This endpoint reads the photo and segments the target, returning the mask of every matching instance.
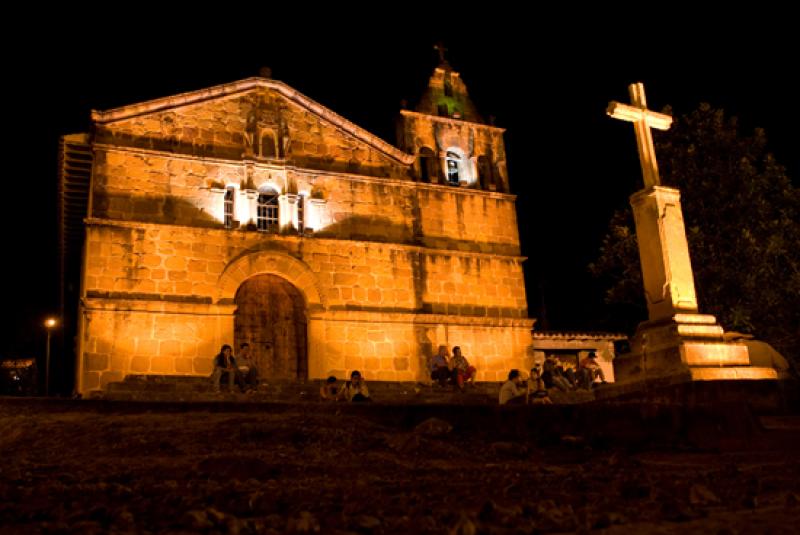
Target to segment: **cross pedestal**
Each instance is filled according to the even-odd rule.
[[[644,189],[631,196],[630,201],[633,209],[649,320],[639,325],[631,343],[631,354],[615,358],[614,369],[617,382],[663,379],[673,382],[726,379],[778,379],[775,369],[752,367],[746,344],[725,342],[723,338],[724,331],[713,315],[699,314],[691,264],[680,202],[680,193],[677,189],[661,186],[650,128],[669,129],[671,117],[647,110],[643,84],[631,84],[630,89],[633,106],[612,102],[607,112],[612,117],[634,123],[645,185]]]

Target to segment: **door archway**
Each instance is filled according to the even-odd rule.
[[[237,291],[234,299],[237,306],[234,321],[234,340],[237,348],[246,341],[251,347],[251,353],[259,370],[259,376],[263,379],[306,379],[308,375],[307,324],[305,301],[300,291],[284,278],[270,274],[259,274],[244,281]]]

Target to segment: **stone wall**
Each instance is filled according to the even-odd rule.
[[[82,337],[82,352],[79,370],[84,370],[79,380],[79,390],[84,391],[103,388],[110,382],[122,380],[128,374],[203,375],[210,375],[212,368],[212,357],[217,354],[222,344],[231,341],[229,326],[233,306],[223,307],[118,299],[112,300],[84,299],[83,307],[85,312]]]
[[[253,158],[263,160],[279,160],[288,164],[328,171],[356,173],[379,177],[410,178],[408,167],[376,147],[359,139],[308,108],[268,88],[259,88],[215,99],[194,102],[99,125],[96,136],[97,143],[120,147],[130,147],[205,157],[228,159]],[[328,110],[330,116],[340,119]],[[318,109],[322,107],[311,101]]]
[[[424,361],[439,344],[460,345],[473,358],[483,380],[499,379],[508,368],[523,366],[529,350],[531,320],[526,320],[527,313],[521,265],[518,258],[427,249],[413,246],[259,234],[255,232],[200,229],[188,227],[91,220],[88,227],[86,268],[84,282],[84,388],[101,387],[127,373],[205,374],[211,358],[223,343],[233,343],[233,295],[241,282],[254,274],[270,272],[286,278],[304,292],[309,310],[309,371],[314,378],[364,367],[367,377],[402,380],[423,378]]]
[[[502,380],[510,367],[524,368],[530,361],[530,332],[513,195],[480,189],[473,181],[459,187],[415,182],[415,156],[399,151],[281,83],[254,79],[96,114],[90,216],[87,220],[81,307],[79,381],[81,391],[102,388],[129,373],[208,375],[212,359],[223,343],[233,343],[237,289],[250,277],[269,273],[284,278],[304,295],[308,325],[308,368],[310,377],[343,376],[357,368],[370,380],[426,380],[426,362],[439,345],[459,345],[478,368],[480,380]],[[417,142],[456,143],[468,157],[491,156],[492,165],[503,165],[502,130],[484,125],[468,125],[442,118],[447,124],[422,128]],[[257,196],[267,191],[277,193],[281,212],[276,233],[257,231]],[[231,190],[234,203],[230,227],[225,229],[225,194]]]
[[[189,299],[210,304],[219,297],[219,282],[226,268],[233,260],[269,251],[301,260],[313,272],[328,309],[375,310],[455,314],[470,316],[524,318],[527,313],[521,258],[431,249],[402,245],[269,235],[251,231],[198,229],[187,227],[91,220],[87,232],[86,266],[83,286],[85,295],[110,297],[130,294],[139,299]]]
[[[517,223],[513,196],[452,187],[415,184],[411,182],[298,170],[287,171],[278,166],[206,160],[132,150],[98,149],[94,168],[92,214],[100,218],[210,227],[222,227],[224,186],[233,185],[237,188],[237,217],[242,225],[255,222],[255,208],[243,208],[254,203],[255,193],[248,195],[247,187],[257,189],[267,185],[282,193],[290,192],[318,196],[322,202],[313,206],[316,231],[320,236],[421,245],[429,247],[509,255],[519,255]]]
[[[309,328],[318,345],[309,357],[311,374],[315,377],[324,377],[329,375],[346,376],[354,369],[362,371],[367,379],[394,381],[429,381],[428,361],[440,345],[461,347],[463,353],[478,370],[477,379],[483,381],[504,381],[510,368],[524,369],[531,362],[530,339],[531,320],[501,320],[482,318],[468,319],[434,315],[384,314],[347,312],[328,314]]]
[[[332,375],[347,377],[352,370],[360,370],[367,380],[402,381],[425,381],[429,379],[427,364],[439,345],[460,346],[472,365],[478,368],[477,379],[483,381],[502,381],[510,368],[527,369],[533,360],[530,344],[531,320],[509,320],[486,318],[463,319],[450,316],[335,311],[311,315],[309,326],[309,378],[322,378]],[[127,374],[189,375],[210,376],[214,356],[222,345],[233,341],[234,307],[167,302],[145,302],[137,300],[91,298],[84,300],[83,350],[79,382],[81,391],[106,388],[107,383],[122,380]]]

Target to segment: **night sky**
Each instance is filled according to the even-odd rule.
[[[450,64],[461,74],[479,111],[505,128],[511,188],[518,195],[517,206],[531,317],[539,317],[543,295],[550,329],[603,329],[610,326],[601,291],[585,269],[596,256],[612,212],[627,205],[627,197],[642,186],[632,126],[604,116],[608,100],[628,101],[627,84],[643,80],[651,110],[669,104],[678,112],[692,111],[703,100],[738,116],[744,131],[765,127],[772,151],[799,184],[800,158],[794,129],[800,122],[796,31],[783,27],[793,19],[784,13],[740,13],[727,22],[712,14],[665,13],[637,18],[622,8],[584,15],[578,22],[565,13],[534,16],[517,12],[491,18],[477,13],[448,14],[446,25],[398,3],[397,10],[410,13],[396,23],[382,12],[353,14],[344,25],[317,14],[316,23],[299,25],[272,12],[209,13],[205,20],[182,20],[159,13],[96,14],[101,22],[91,22],[80,13],[53,13],[66,18],[58,29],[47,29],[27,18],[16,21],[24,37],[3,43],[10,119],[5,166],[7,205],[11,210],[6,233],[6,321],[0,356],[44,354],[44,316],[57,308],[56,160],[59,135],[87,131],[91,109],[106,109],[250,77],[262,66],[272,67],[273,76],[376,135],[394,144],[394,121],[404,98],[414,106],[437,62],[432,44],[443,39]]]

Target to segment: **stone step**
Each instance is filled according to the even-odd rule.
[[[319,389],[323,384],[323,380],[294,381],[288,380],[276,380],[262,381],[257,390],[244,394],[237,391],[228,392],[227,384],[222,385],[221,392],[215,392],[209,377],[185,376],[127,376],[125,380],[109,384],[106,392],[94,396],[119,401],[188,402],[217,402],[294,403],[319,402]],[[501,382],[480,382],[473,386],[469,385],[460,391],[451,386],[441,387],[437,384],[405,382],[368,381],[372,399],[380,403],[398,404],[488,405],[496,405]],[[554,403],[563,404],[586,403],[595,399],[595,392],[582,390],[566,392],[551,389],[550,396]]]
[[[208,377],[188,376],[128,376],[121,382],[109,383],[108,388],[112,391],[144,391],[161,392],[184,391],[201,391],[212,390],[213,385]],[[441,387],[422,383],[408,382],[367,381],[370,390],[386,392],[413,392],[417,390],[442,391],[451,391],[453,386]],[[279,380],[266,379],[261,381],[261,386],[273,389],[296,391],[307,389],[317,390],[323,385],[323,381],[318,379],[305,381]],[[474,386],[465,386],[465,393],[471,391],[495,394],[499,391],[500,383],[491,382],[489,383],[478,383]]]
[[[739,380],[761,380],[768,379],[777,380],[778,376],[777,372],[774,368],[770,368],[751,366],[728,366],[726,367],[690,367],[691,378],[695,381]]]

